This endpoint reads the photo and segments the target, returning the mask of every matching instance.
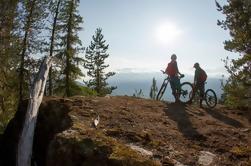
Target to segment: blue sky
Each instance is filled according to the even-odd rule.
[[[80,13],[84,20],[83,31],[79,34],[84,46],[87,47],[90,43],[91,37],[94,33],[96,28],[101,27],[103,30],[104,37],[110,46],[109,50],[110,56],[107,61],[110,65],[110,69],[119,73],[128,72],[157,72],[165,68],[170,59],[170,54],[175,53],[178,57],[178,65],[181,73],[189,74],[193,74],[194,70],[192,67],[195,62],[199,62],[209,75],[220,75],[225,73],[224,65],[221,60],[227,56],[234,59],[238,55],[224,50],[223,41],[230,38],[229,34],[217,25],[217,19],[224,19],[224,16],[216,10],[215,1],[213,0],[146,0],[81,0],[79,9]]]

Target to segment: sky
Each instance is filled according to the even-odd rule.
[[[219,76],[227,73],[221,60],[227,57],[235,58],[239,55],[224,50],[224,41],[230,39],[229,33],[218,26],[217,25],[217,19],[224,20],[224,15],[217,11],[214,0],[130,0],[81,0],[79,9],[80,15],[84,18],[83,29],[79,34],[85,48],[90,44],[92,35],[95,33],[96,28],[102,27],[104,38],[109,46],[108,52],[110,55],[106,62],[110,65],[109,70],[119,73],[131,73],[158,72],[165,69],[170,59],[171,54],[175,53],[177,57],[178,66],[181,73],[190,74],[194,74],[193,64],[197,62],[207,71],[208,75]],[[221,4],[227,0],[220,0]]]

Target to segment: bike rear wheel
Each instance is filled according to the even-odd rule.
[[[183,82],[180,86],[180,92],[179,96],[180,102],[186,104],[191,102],[193,97],[194,96],[190,94],[193,94],[193,87],[191,83],[189,82]]]
[[[166,78],[163,82],[161,87],[158,93],[156,98],[157,100],[161,100],[161,98],[162,98],[167,86],[168,82],[168,81]]]
[[[217,104],[217,97],[215,92],[211,89],[207,89],[205,93],[205,99],[206,103],[209,108],[214,108]]]

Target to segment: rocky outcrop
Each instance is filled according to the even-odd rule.
[[[38,117],[38,121],[35,132],[33,152],[33,163],[39,166],[79,166],[83,165],[98,166],[114,166],[121,165],[132,166],[179,165],[210,165],[214,164],[219,165],[235,165],[240,163],[244,165],[250,162],[251,150],[251,143],[249,139],[251,135],[250,124],[246,118],[236,110],[229,112],[223,107],[219,107],[213,110],[204,109],[200,109],[193,105],[188,106],[176,104],[172,104],[151,100],[128,97],[80,97],[60,98],[55,97],[45,98],[41,105]],[[23,118],[25,113],[26,104],[24,104],[17,113],[15,117],[9,124],[3,137],[3,143],[1,148],[2,156],[4,163],[0,163],[2,165],[15,166],[15,147],[18,140]],[[98,123],[94,123],[98,118]]]
[[[92,115],[96,115],[96,113],[89,110],[88,106],[82,104],[83,100],[75,99],[45,98],[40,108],[39,113],[38,120],[35,132],[32,162],[39,166],[61,166],[96,165],[146,165],[153,166],[160,165],[158,162],[133,150],[125,144],[115,139],[104,134],[104,132],[98,129],[93,127],[91,121],[93,120]],[[9,124],[4,135],[2,147],[2,161],[1,165],[15,166],[16,158],[16,149],[27,104],[26,102],[18,111],[16,115]],[[85,122],[79,119],[85,112],[87,117],[90,117],[89,122]]]
[[[6,128],[1,140],[0,149],[0,165],[9,166],[15,166],[16,164],[16,157],[17,145],[19,138],[20,132],[21,134],[22,124],[23,124],[27,106],[28,102],[27,100],[25,101],[24,101],[22,105],[20,105],[14,117],[9,123]]]

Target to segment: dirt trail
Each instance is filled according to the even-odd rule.
[[[251,126],[244,113],[238,110],[227,110],[224,106],[219,106],[213,110],[207,109],[201,109],[194,105],[187,106],[179,104],[170,104],[151,100],[139,99],[128,97],[107,97],[103,98],[74,98],[73,107],[77,108],[71,112],[71,116],[73,116],[86,125],[90,125],[93,119],[98,115],[100,116],[100,122],[98,126],[98,130],[103,132],[108,136],[115,138],[124,143],[136,145],[152,152],[154,158],[159,160],[164,165],[170,165],[174,162],[179,162],[188,165],[197,165],[199,155],[201,151],[209,151],[217,156],[214,160],[214,164],[219,165],[249,165],[251,162]]]

